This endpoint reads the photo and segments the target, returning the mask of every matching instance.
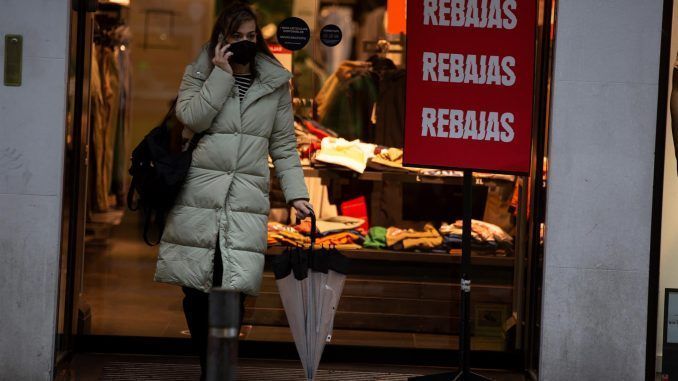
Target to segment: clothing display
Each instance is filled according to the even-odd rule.
[[[106,130],[107,125],[106,122],[106,107],[99,63],[100,49],[92,48],[91,66],[90,101],[91,108],[90,119],[91,132],[90,171],[90,185],[89,210],[97,212],[102,212],[108,210],[108,180],[106,176],[105,163],[105,143],[107,135]]]
[[[320,150],[316,153],[315,160],[329,164],[333,164],[345,167],[360,173],[364,172],[366,168],[368,160],[373,157],[376,146],[372,144],[362,143],[358,140],[348,141],[342,138],[325,138],[322,141]]]
[[[375,110],[378,93],[377,85],[374,77],[374,73],[370,70],[371,64],[364,62],[345,61],[325,83],[316,98],[318,105],[318,114],[320,123],[336,132],[342,137],[348,140],[364,139],[370,135],[370,128]]]
[[[364,241],[364,237],[359,232],[353,231],[346,231],[337,233],[329,234],[316,240],[316,245],[323,247],[325,246],[352,245],[357,249],[362,248],[362,244]]]
[[[387,229],[379,226],[376,226],[369,229],[368,234],[365,240],[364,245],[365,248],[380,249],[385,248],[387,245],[386,237]]]
[[[365,222],[365,220],[347,216],[335,216],[333,217],[323,218],[316,221],[317,230],[319,235],[326,235],[332,233],[341,232],[359,229]],[[310,234],[311,225],[310,221],[306,220],[295,226],[296,230],[305,234]]]
[[[310,244],[310,238],[302,234],[296,229],[293,227],[285,225],[281,223],[273,222],[268,222],[267,227],[267,240],[268,246],[280,245],[293,246],[301,246]]]
[[[305,247],[310,246],[310,222],[304,220],[302,223],[293,227],[278,223],[272,222],[268,222],[268,246],[282,246]],[[345,230],[327,230],[323,233],[320,233],[317,239],[314,248],[327,248],[332,247],[341,250],[354,250],[361,249],[365,238],[361,232],[350,228]],[[343,227],[353,226],[356,224],[348,224]]]
[[[405,250],[423,248],[434,248],[439,246],[443,243],[443,239],[439,232],[430,224],[426,224],[423,231],[419,231],[412,229],[402,229],[395,227],[388,227],[386,234],[386,242],[387,246],[397,249],[401,248]]]
[[[89,210],[95,212],[105,212],[115,204],[122,205],[127,186],[127,163],[129,148],[129,105],[131,81],[131,66],[128,48],[131,33],[128,26],[118,24],[119,20],[98,17],[94,39],[95,44],[92,49],[92,62],[90,82],[90,97],[91,111],[90,115],[91,137],[91,181]],[[117,200],[112,202],[108,199],[112,195]]]
[[[116,31],[116,35],[121,44],[125,49],[120,48],[116,52],[118,63],[119,75],[120,97],[119,109],[114,146],[113,169],[111,184],[111,193],[117,196],[117,205],[123,205],[129,184],[128,163],[128,157],[131,150],[130,143],[131,114],[130,110],[131,102],[131,95],[132,65],[130,56],[131,32],[129,26],[119,26]]]
[[[324,81],[322,86],[315,98],[317,106],[317,113],[320,118],[327,113],[327,110],[330,105],[331,98],[336,92],[341,82],[349,79],[354,75],[369,70],[370,64],[362,61],[344,61],[337,70],[336,70]]]
[[[257,295],[261,286],[266,248],[267,221],[270,208],[268,195],[270,171],[266,158],[270,154],[287,204],[299,199],[308,199],[294,133],[292,105],[289,87],[290,74],[275,61],[264,54],[257,55],[255,64],[257,77],[241,102],[238,96],[234,77],[219,67],[213,67],[206,45],[194,63],[186,68],[180,87],[177,105],[177,118],[195,133],[208,132],[200,140],[194,152],[190,170],[175,205],[169,213],[160,245],[155,280],[207,291],[212,287],[211,262],[218,244],[225,263],[229,263],[229,271],[224,272],[222,288]]]
[[[160,36],[163,31],[149,24],[148,36],[138,36],[131,55],[129,27],[113,24],[97,31],[93,48],[88,102],[91,120],[88,138],[72,155],[75,160],[88,143],[88,209],[122,217],[121,227],[99,227],[96,214],[87,227],[87,255],[112,247],[114,251],[101,266],[118,259],[130,245],[115,245],[114,241],[142,226],[136,214],[113,208],[129,187],[130,137],[142,137],[170,102],[176,105],[171,130],[173,152],[199,134],[184,184],[167,216],[163,234],[150,233],[159,245],[139,253],[156,263],[154,280],[181,287],[184,316],[202,368],[206,365],[209,292],[218,286],[241,296],[233,306],[244,315],[246,297],[250,295],[242,338],[260,346],[288,340],[290,319],[280,303],[287,290],[278,288],[274,263],[311,246],[311,217],[300,219],[307,201],[311,204],[317,228],[312,249],[339,253],[352,261],[345,283],[343,302],[336,304],[335,335],[339,345],[372,348],[393,348],[394,354],[410,345],[401,338],[412,338],[422,350],[443,351],[454,347],[458,336],[460,277],[462,238],[465,190],[463,170],[405,166],[405,126],[407,69],[408,40],[416,30],[398,30],[396,35],[386,33],[389,20],[386,5],[403,9],[388,12],[403,17],[408,13],[405,1],[363,0],[293,4],[310,29],[310,40],[297,51],[284,48],[286,34],[300,41],[307,29],[287,29],[281,22],[290,16],[288,7],[274,2],[249,2],[260,16],[256,45],[266,44],[282,64],[259,51],[249,68],[247,55],[253,44],[234,45],[244,66],[233,65],[234,74],[214,65],[206,40],[218,40],[208,29],[189,27],[217,21],[214,7],[195,4],[165,4],[162,8],[177,15],[175,35]],[[525,266],[539,260],[540,249],[529,240],[539,220],[523,220],[531,207],[515,184],[536,182],[528,175],[473,173],[472,238],[474,288],[470,325],[474,351],[515,353],[520,333],[501,329],[509,313],[528,311],[527,271]],[[318,281],[294,290],[312,298],[335,292],[325,287],[324,262],[307,255]],[[171,329],[155,329],[149,334],[176,336],[176,306],[168,302]],[[240,22],[251,17],[243,12],[224,32],[227,40],[254,37],[229,35],[232,31],[245,32]],[[462,107],[440,85],[442,99],[425,107]],[[122,7],[121,16],[143,25],[140,8]],[[320,29],[333,23],[343,32],[341,42],[333,48],[323,45],[337,36],[330,26],[323,34]],[[109,299],[87,294],[92,299],[113,312]],[[115,16],[115,9],[106,9],[97,11]],[[113,244],[101,245],[107,235]],[[178,74],[176,64],[185,61]]]
[[[420,173],[421,169],[417,168],[403,167],[403,150],[398,148],[394,148],[376,147],[374,156],[368,161],[368,167],[375,170],[382,171],[408,172],[413,173]]]
[[[471,234],[472,242],[472,247],[479,250],[483,249],[488,250],[504,249],[509,251],[513,250],[513,237],[511,236],[498,226],[482,221],[472,220],[472,230]],[[457,248],[461,247],[463,228],[463,221],[459,220],[452,224],[442,223],[440,231],[445,238],[445,244],[451,248]]]

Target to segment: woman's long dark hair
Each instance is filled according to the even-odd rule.
[[[235,1],[222,10],[217,19],[212,31],[208,50],[210,59],[214,58],[215,49],[219,41],[219,35],[222,34],[227,37],[237,32],[243,22],[254,21],[256,28],[256,43],[258,52],[262,53],[271,58],[274,62],[278,62],[270,50],[262,35],[256,15],[247,3],[240,1]],[[250,69],[253,75],[256,75],[256,71],[255,58],[250,63]]]

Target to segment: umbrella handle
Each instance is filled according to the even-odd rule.
[[[311,228],[310,237],[311,241],[310,250],[314,250],[315,243],[317,236],[317,231],[316,218],[315,214],[313,210],[310,211],[311,224]]]

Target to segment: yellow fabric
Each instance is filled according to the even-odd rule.
[[[368,161],[374,154],[375,145],[360,142],[359,140],[350,141],[340,138],[325,137],[322,141],[321,148],[317,153],[315,158],[319,161],[346,167],[360,173],[364,172]]]
[[[410,229],[405,230],[395,227],[390,227],[387,229],[386,238],[387,246],[391,247],[400,242],[403,241],[403,247],[408,248],[413,247],[419,244],[435,244],[435,246],[442,244],[442,238],[436,229],[431,224],[426,224],[423,231],[417,231]]]

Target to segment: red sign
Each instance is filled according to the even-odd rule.
[[[440,167],[492,172],[529,173],[532,126],[536,19],[536,0],[408,0],[407,5],[407,97],[404,160],[406,165]]]
[[[279,44],[269,43],[268,46],[270,50],[273,54],[292,54],[292,51],[286,49]]]

